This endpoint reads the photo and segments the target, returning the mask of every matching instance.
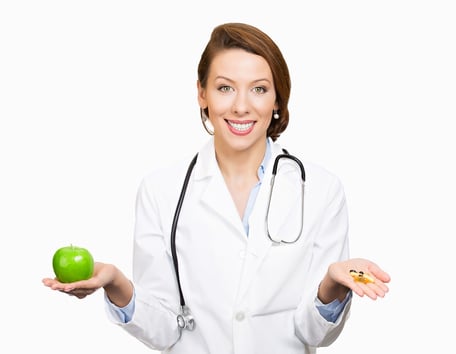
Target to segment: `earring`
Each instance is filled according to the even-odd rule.
[[[280,117],[277,110],[274,110],[273,113],[273,118],[277,120],[277,119],[281,118]]]
[[[209,135],[214,135],[214,129],[209,119],[204,110],[205,109],[200,108],[200,114],[202,123],[204,127],[204,128]],[[211,127],[208,127],[209,126]]]

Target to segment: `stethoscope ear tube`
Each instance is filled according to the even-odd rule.
[[[175,272],[179,293],[180,298],[180,302],[181,312],[177,317],[177,322],[180,329],[184,329],[193,330],[195,325],[194,319],[190,312],[189,308],[186,306],[181,285],[179,273],[178,260],[176,246],[176,232],[179,216],[182,206],[187,188],[190,176],[194,166],[196,163],[198,154],[196,154],[192,160],[188,168],[183,185],[176,208],[173,220],[171,231],[171,250]]]
[[[265,226],[267,235],[269,239],[274,244],[292,244],[298,241],[302,233],[303,228],[304,202],[304,188],[306,176],[304,167],[301,161],[296,157],[290,154],[287,150],[283,149],[283,154],[278,155],[275,159],[273,166],[271,179],[270,184],[270,190],[267,208],[265,220]],[[301,222],[299,230],[295,239],[288,241],[280,238],[276,238],[272,236],[269,230],[269,215],[273,190],[279,162],[281,158],[293,160],[298,166],[300,170],[301,178]]]
[[[303,165],[301,161],[296,157],[290,154],[284,149],[285,154],[281,154],[276,157],[274,163],[273,167],[272,174],[275,178],[276,173],[277,175],[278,164],[281,158],[287,158],[292,160],[295,161],[299,168],[300,169],[301,177],[302,182],[304,183],[306,179],[305,170]]]

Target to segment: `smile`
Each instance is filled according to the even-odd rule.
[[[252,128],[254,124],[254,122],[252,121],[240,123],[239,122],[227,121],[227,122],[231,128],[232,127],[235,130],[241,132],[245,132]]]

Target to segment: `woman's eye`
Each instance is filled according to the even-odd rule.
[[[259,94],[267,92],[265,91],[267,90],[263,87],[255,87],[253,90],[254,92]]]
[[[223,86],[219,87],[219,90],[222,92],[228,92],[232,91],[232,88],[229,86]]]

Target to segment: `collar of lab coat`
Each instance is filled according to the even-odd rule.
[[[203,179],[207,177],[213,176],[214,174],[219,172],[215,154],[214,140],[212,136],[198,153],[198,162],[195,166],[194,172],[194,179],[197,180]],[[273,142],[271,138],[268,138],[269,144],[271,148],[271,161],[279,154],[283,153],[282,147],[278,144]],[[272,167],[270,162],[266,166]]]

